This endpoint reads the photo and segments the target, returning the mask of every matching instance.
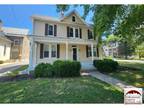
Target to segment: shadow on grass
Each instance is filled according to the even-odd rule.
[[[21,81],[17,82],[1,83],[0,84],[1,87],[0,92],[0,103],[123,103],[123,93],[119,91],[114,87],[99,80],[89,77],[80,77],[78,78],[67,78],[59,79],[61,78],[47,79],[38,79]]]

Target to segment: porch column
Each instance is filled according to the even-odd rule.
[[[34,70],[33,69],[33,45],[34,47],[33,42],[33,37],[31,35],[30,40],[30,48],[29,53],[30,51],[29,62],[29,66],[28,71]]]
[[[33,69],[36,65],[37,61],[37,44],[38,43],[34,42],[34,46],[33,49],[34,47],[33,58]]]
[[[94,60],[94,55],[93,44],[91,44],[91,49],[92,61]]]
[[[68,42],[66,42],[66,60],[68,60]]]

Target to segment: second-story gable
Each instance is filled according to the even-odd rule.
[[[76,12],[71,12],[71,13],[60,19],[50,18],[51,17],[36,16],[32,16],[33,20],[33,34],[36,35],[41,36],[58,37],[71,38],[88,39],[93,39],[94,36],[93,35],[92,28],[87,25],[86,22],[84,22]]]

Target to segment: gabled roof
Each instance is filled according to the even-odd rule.
[[[47,20],[59,22],[60,20],[58,18],[46,16],[40,15],[32,15],[31,18],[34,19],[32,18],[36,19]]]
[[[9,27],[2,27],[2,31],[3,31],[5,35],[10,35],[8,34],[15,35],[28,35],[29,31],[28,29],[15,28]]]
[[[70,12],[60,19],[62,21],[66,18],[73,14],[75,14],[83,23],[87,25],[88,24],[84,21],[76,10],[74,10]]]
[[[48,21],[61,22],[66,18],[70,16],[71,14],[75,14],[86,26],[91,27],[92,27],[92,25],[87,23],[84,21],[76,10],[74,10],[70,12],[63,17],[62,18],[58,18],[46,16],[40,15],[32,15],[31,17],[32,19],[43,20]]]

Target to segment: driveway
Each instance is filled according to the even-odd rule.
[[[9,64],[2,66],[0,66],[0,74],[3,73],[10,71],[12,71],[16,69],[17,69],[23,65],[25,64],[16,63],[12,63],[14,64]]]

